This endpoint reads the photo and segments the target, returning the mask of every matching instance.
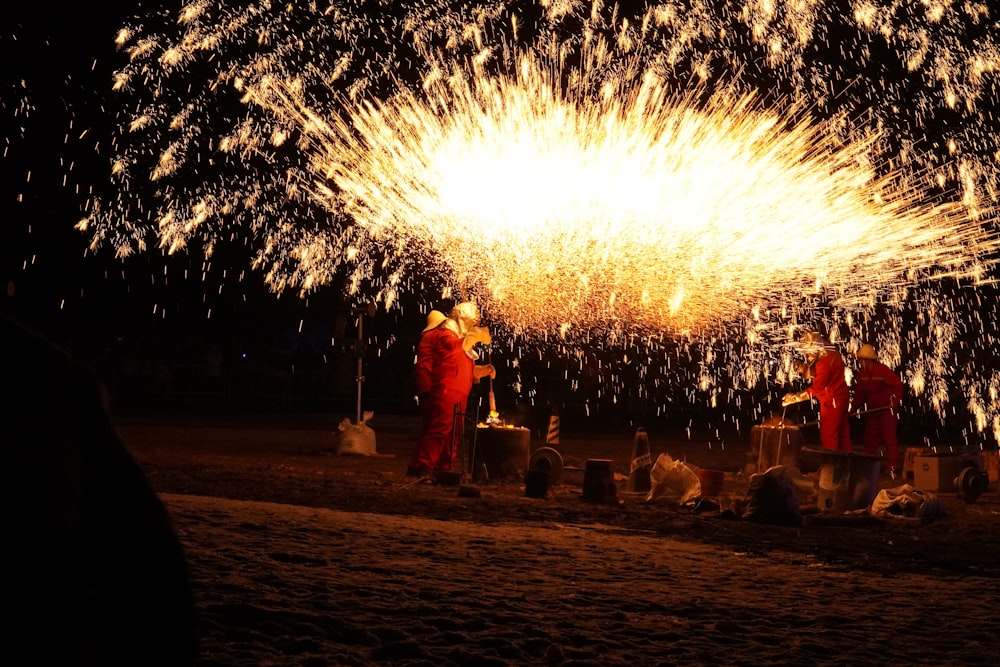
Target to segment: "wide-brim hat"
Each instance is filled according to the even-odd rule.
[[[428,313],[425,327],[422,332],[423,333],[436,328],[447,319],[445,314],[437,310],[433,310]]]

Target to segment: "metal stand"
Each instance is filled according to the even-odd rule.
[[[356,404],[356,415],[355,424],[360,424],[362,420],[362,409],[361,405],[362,389],[362,385],[364,381],[363,368],[363,361],[366,347],[363,337],[363,325],[365,314],[372,318],[376,311],[376,307],[374,303],[352,309],[358,316],[357,334],[358,338],[356,376],[357,389]]]
[[[758,451],[757,472],[760,473],[765,472],[762,469],[764,454],[763,450],[764,442],[764,433],[762,430],[760,440]],[[775,465],[779,464],[781,460],[781,452],[784,434],[779,432],[778,439],[778,443],[775,454]]]
[[[466,459],[465,434],[465,428],[469,420],[466,412],[460,410],[460,406],[456,405],[454,410],[452,427],[450,436],[449,445],[452,461],[457,461],[458,470],[463,482],[468,472],[469,463]],[[475,417],[472,421],[472,444],[471,448],[473,460],[475,455],[476,441],[476,432],[475,425],[478,421],[479,406],[477,404]],[[455,451],[456,442],[458,443],[459,451]]]

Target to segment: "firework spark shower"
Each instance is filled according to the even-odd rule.
[[[786,129],[777,115],[754,109],[753,99],[717,95],[701,103],[674,96],[649,74],[635,88],[592,100],[583,95],[563,94],[550,66],[526,55],[511,78],[476,71],[435,78],[448,82],[442,92],[430,84],[426,95],[400,94],[386,104],[356,108],[330,125],[280,92],[268,87],[257,99],[279,113],[300,114],[303,128],[317,141],[312,164],[318,200],[341,207],[377,240],[387,238],[419,245],[440,270],[462,280],[463,289],[516,331],[552,330],[568,324],[590,328],[607,321],[625,321],[632,327],[676,332],[725,323],[755,307],[801,301],[800,291],[830,289],[839,305],[868,305],[900,282],[939,267],[964,275],[983,271],[978,259],[991,248],[961,203],[922,207],[918,193],[897,184],[897,175],[879,179],[868,165],[874,138],[844,146],[803,122]]]
[[[998,145],[992,129],[999,53],[996,20],[982,4],[857,2],[842,16],[823,3],[562,3],[413,3],[355,1],[308,8],[187,3],[172,23],[124,29],[119,39],[130,58],[115,83],[138,109],[123,120],[114,163],[122,199],[102,202],[84,222],[97,248],[110,244],[121,256],[155,243],[169,250],[243,242],[273,289],[316,290],[342,276],[350,291],[396,305],[419,284],[434,284],[477,299],[498,324],[528,339],[558,332],[567,340],[585,340],[596,327],[617,334],[685,339],[689,354],[703,362],[694,383],[713,401],[728,389],[788,380],[791,356],[781,344],[800,327],[822,325],[847,346],[874,341],[932,407],[942,413],[958,383],[980,428],[1000,429],[989,369],[967,351],[954,319],[992,278]],[[997,321],[993,308],[974,308],[972,328],[991,340]],[[720,353],[706,343],[723,333],[729,340]]]

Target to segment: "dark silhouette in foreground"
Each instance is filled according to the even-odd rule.
[[[192,665],[195,659],[196,622],[185,557],[165,510],[115,430],[102,386],[90,371],[56,347],[6,317],[0,316],[0,521],[2,572],[0,583],[0,663],[10,665]]]

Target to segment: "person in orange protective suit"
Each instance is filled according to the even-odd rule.
[[[418,347],[417,374],[418,396],[423,388],[428,388],[420,400],[428,402],[422,409],[424,420],[421,433],[407,470],[407,475],[417,477],[432,476],[435,471],[452,471],[459,431],[456,427],[456,414],[463,419],[473,382],[486,376],[495,377],[495,369],[491,364],[477,365],[478,354],[475,349],[476,343],[488,344],[492,341],[488,329],[479,326],[480,318],[478,308],[470,301],[455,306],[449,317],[437,326],[425,331]],[[429,388],[426,382],[429,377]]]
[[[852,451],[849,423],[850,395],[845,376],[845,366],[843,358],[834,346],[828,342],[822,334],[816,331],[806,331],[801,339],[800,346],[806,357],[808,364],[804,375],[812,379],[811,385],[802,391],[786,394],[782,401],[782,407],[814,398],[820,401],[820,418],[819,422],[821,443],[824,448],[845,451]]]
[[[888,367],[878,361],[876,351],[871,344],[863,344],[854,356],[859,360],[860,369],[856,379],[852,404],[852,411],[864,411],[863,447],[866,454],[877,455],[884,445],[887,472],[894,477],[899,467],[897,431],[898,419],[897,409],[900,404],[903,388],[901,378]]]

